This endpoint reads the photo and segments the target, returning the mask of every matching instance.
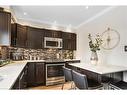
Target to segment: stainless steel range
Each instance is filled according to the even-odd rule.
[[[63,70],[62,67],[66,65],[65,64],[64,62],[56,62],[50,63],[51,62],[47,63],[46,64],[46,85],[52,85],[62,83],[65,81],[64,78]]]

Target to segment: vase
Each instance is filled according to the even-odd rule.
[[[90,57],[91,63],[92,64],[97,65],[98,61],[98,57],[97,52],[93,51],[91,53],[91,59]]]

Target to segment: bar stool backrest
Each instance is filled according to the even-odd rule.
[[[72,70],[68,68],[64,67],[63,66],[63,70],[66,82],[67,81],[72,81],[73,80],[72,77]]]
[[[73,69],[72,72],[73,80],[75,84],[75,86],[79,89],[88,89],[88,84],[86,75],[84,75],[74,71]]]

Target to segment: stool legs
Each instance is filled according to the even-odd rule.
[[[64,87],[64,82],[62,85],[62,89],[61,87],[62,91]]]
[[[71,82],[71,88],[68,90],[74,89],[75,86],[73,81],[69,81]],[[63,90],[64,89],[64,85],[65,85],[63,82],[61,90],[62,89]]]

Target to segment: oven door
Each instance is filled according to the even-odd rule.
[[[47,78],[56,77],[64,76],[63,69],[61,68],[65,65],[63,64],[64,63],[60,64],[55,63],[57,64],[50,63],[52,64],[46,64],[47,68],[46,66],[47,72]]]
[[[61,64],[55,63],[57,64],[52,63],[50,64],[46,64],[46,85],[50,85],[62,83],[64,82],[64,77],[63,68],[61,67],[65,66],[65,63],[59,63]]]

